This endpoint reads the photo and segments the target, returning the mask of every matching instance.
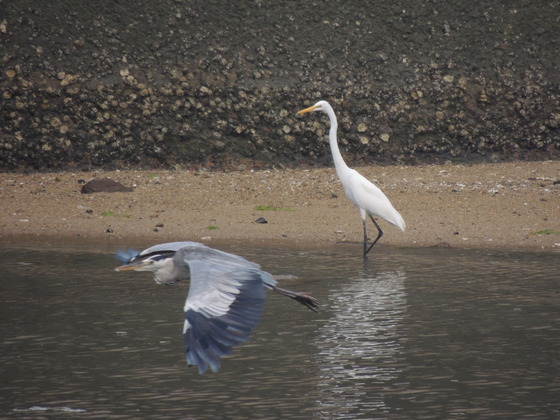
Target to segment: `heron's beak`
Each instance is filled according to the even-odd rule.
[[[314,111],[317,107],[318,109],[318,105],[314,105],[310,107],[299,111],[296,113],[299,115]]]
[[[139,261],[132,263],[123,265],[116,268],[115,267],[115,271],[135,271],[144,269],[148,264],[144,261]]]

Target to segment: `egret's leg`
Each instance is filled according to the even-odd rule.
[[[378,230],[378,235],[376,238],[366,251],[364,246],[364,258],[368,257],[367,256],[367,255],[373,247],[382,236],[383,235],[383,231],[382,230],[378,224],[370,214],[370,218]],[[365,220],[364,222],[364,232],[365,230]]]
[[[363,257],[364,259],[367,258],[368,246],[368,240],[366,223],[366,219],[365,218],[362,220],[363,224],[363,233],[364,237],[363,246]]]

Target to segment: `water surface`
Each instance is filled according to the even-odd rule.
[[[3,273],[0,282],[0,418],[50,418],[56,416],[75,418],[241,419],[468,418],[560,418],[560,263],[558,254],[441,249],[403,249],[379,246],[364,265],[358,244],[313,250],[237,248],[231,245],[221,248],[244,255],[279,277],[286,288],[312,292],[323,304],[318,315],[280,296],[269,293],[263,319],[247,343],[234,349],[233,355],[223,360],[221,373],[199,375],[196,369],[185,366],[181,333],[183,305],[188,284],[165,287],[154,284],[149,273],[114,273],[116,262],[110,253],[90,253],[85,251],[0,248]]]

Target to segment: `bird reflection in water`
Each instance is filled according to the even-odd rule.
[[[402,363],[399,357],[404,339],[399,327],[406,313],[407,298],[405,286],[405,274],[400,270],[352,279],[330,292],[330,308],[333,316],[326,321],[320,331],[320,337],[317,341],[318,353],[320,405],[330,413],[348,414],[359,405],[362,409],[367,405],[378,410],[384,410],[386,402],[378,391],[380,385],[386,384],[398,377]]]

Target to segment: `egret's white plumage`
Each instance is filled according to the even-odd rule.
[[[119,271],[133,270],[153,272],[155,281],[162,284],[173,284],[180,280],[190,278],[189,290],[184,307],[185,320],[183,330],[188,365],[196,365],[202,374],[208,367],[216,373],[220,368],[220,358],[231,353],[232,347],[247,340],[251,332],[258,322],[264,305],[265,287],[296,300],[315,311],[319,303],[312,296],[279,288],[275,279],[267,272],[260,270],[260,266],[236,255],[217,250],[195,242],[174,242],[153,246],[139,253],[132,250],[118,251],[116,257],[123,265],[115,269]]]
[[[364,251],[363,255],[365,259],[368,253],[375,244],[382,236],[383,232],[373,217],[377,216],[398,227],[404,232],[406,226],[404,220],[400,214],[393,206],[384,193],[375,185],[355,170],[347,166],[340,152],[337,140],[337,120],[334,111],[329,103],[325,101],[319,101],[314,105],[298,112],[298,114],[302,114],[314,111],[320,111],[328,115],[330,121],[329,142],[336,171],[346,194],[347,198],[359,208],[363,226],[364,240]],[[368,243],[366,223],[366,217],[368,215],[378,230],[378,236],[368,248]]]

